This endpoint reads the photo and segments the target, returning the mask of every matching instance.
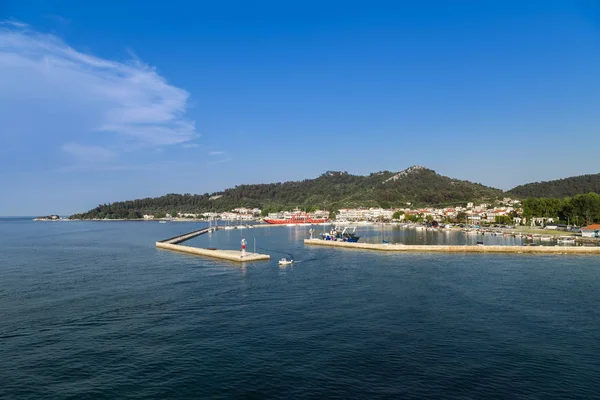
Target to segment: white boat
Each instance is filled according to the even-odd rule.
[[[162,220],[160,221],[158,222],[160,223],[166,223],[167,221]]]
[[[291,265],[293,262],[293,260],[288,260],[285,258],[281,258],[283,259],[279,260],[278,264],[281,265]]]
[[[557,244],[575,244],[575,239],[573,238],[561,238],[557,239]]]

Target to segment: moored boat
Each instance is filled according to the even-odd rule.
[[[575,244],[575,240],[576,239],[567,237],[557,238],[557,244],[569,245],[573,245]]]
[[[351,231],[347,226],[342,231],[341,228],[336,228],[332,229],[329,233],[322,233],[321,236],[323,240],[341,241],[348,242],[358,242],[360,237],[356,235],[356,227],[353,227]]]
[[[328,222],[330,218],[314,218],[310,217],[307,213],[299,211],[295,211],[289,218],[265,218],[264,221],[269,224],[281,225],[285,224],[286,225],[320,224]]]

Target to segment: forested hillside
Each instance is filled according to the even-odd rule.
[[[330,171],[314,179],[281,183],[242,185],[216,193],[199,195],[185,194],[169,194],[159,197],[133,200],[101,205],[87,212],[73,215],[73,219],[110,218],[140,218],[143,214],[170,213],[176,212],[192,213],[228,211],[236,207],[260,208],[267,211],[275,211],[299,207],[303,209],[323,208],[333,210],[345,207],[365,206],[370,207],[400,207],[412,202],[413,206],[462,204],[471,201],[483,201],[495,199],[503,195],[503,191],[478,184],[442,176],[427,168],[415,166],[398,173],[386,171],[374,173],[367,176],[351,175],[346,172]]]
[[[557,180],[531,183],[518,186],[507,192],[507,195],[520,198],[540,197],[557,198],[561,198],[574,196],[578,194],[586,194],[591,192],[596,193],[600,193],[600,174],[591,174],[572,177]]]
[[[554,198],[529,198],[523,201],[523,213],[526,218],[536,217],[551,218],[575,225],[588,225],[594,222],[600,222],[600,194],[594,193],[580,194],[571,197],[566,197],[562,199]]]

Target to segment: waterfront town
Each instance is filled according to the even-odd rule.
[[[501,228],[513,228],[518,227],[540,229],[547,231],[565,231],[580,233],[583,238],[600,238],[600,224],[578,227],[562,224],[550,217],[532,217],[528,218],[523,215],[523,209],[519,200],[505,198],[492,204],[483,203],[477,205],[471,202],[467,203],[463,206],[439,208],[432,207],[414,208],[409,204],[403,208],[342,208],[333,212],[326,210],[314,210],[306,213],[299,209],[274,213],[263,213],[261,209],[239,207],[227,212],[215,213],[211,212],[195,214],[191,213],[179,213],[175,215],[166,214],[166,218],[174,221],[197,220],[220,220],[235,224],[243,224],[256,221],[262,221],[277,220],[283,223],[297,221],[298,215],[303,215],[313,220],[323,221],[328,218],[338,226],[349,224],[372,224],[379,223],[418,226],[426,225],[462,228],[469,230],[469,227],[490,226]],[[152,220],[157,219],[152,215],[143,215],[144,220]]]
[[[492,204],[485,203],[477,205],[473,203],[468,203],[463,206],[440,208],[427,207],[419,208],[413,208],[409,202],[404,208],[393,208],[389,209],[379,208],[342,208],[333,212],[326,210],[315,210],[307,213],[312,219],[331,218],[340,223],[353,222],[428,222],[434,221],[447,223],[452,222],[461,222],[470,224],[493,223],[499,223],[521,225],[527,224],[527,219],[522,216],[522,209],[519,200],[505,198]],[[261,209],[239,207],[228,212],[182,213],[175,215],[167,214],[165,218],[176,219],[208,219],[230,221],[256,221],[264,217],[272,219],[289,219],[297,212],[302,210],[282,211],[275,213],[263,214]],[[528,223],[538,225],[554,222],[552,218],[534,218]],[[147,214],[142,217],[147,220],[155,220],[155,215]]]
[[[600,239],[600,224],[594,223],[578,226],[562,222],[553,217],[525,216],[520,199],[503,198],[491,204],[487,203],[476,204],[469,202],[462,206],[438,208],[434,207],[413,207],[408,203],[402,208],[361,207],[355,208],[341,208],[334,211],[324,210],[303,210],[299,209],[269,213],[257,208],[238,207],[226,212],[185,213],[175,212],[158,215],[143,214],[140,220],[165,222],[204,221],[224,221],[232,225],[242,225],[253,222],[265,222],[269,224],[297,224],[334,223],[339,226],[347,224],[411,224],[411,226],[423,226],[467,229],[485,227],[531,229],[549,231],[566,231],[580,233],[582,237]],[[36,217],[34,221],[59,221],[70,220],[56,215]],[[90,220],[122,220],[124,219],[93,218]]]

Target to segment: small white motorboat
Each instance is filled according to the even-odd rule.
[[[280,267],[282,265],[291,265],[293,262],[293,260],[287,260],[286,258],[282,258],[279,262]]]
[[[575,243],[575,239],[573,238],[560,238],[556,240],[559,245],[562,244],[574,245]]]

